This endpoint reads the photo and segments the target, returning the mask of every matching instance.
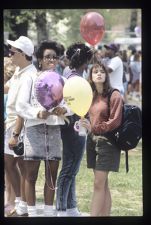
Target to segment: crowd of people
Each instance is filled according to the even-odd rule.
[[[16,41],[7,40],[8,48],[8,54],[4,55],[4,76],[5,120],[5,142],[4,151],[5,173],[5,216],[14,217],[19,217],[24,216],[33,217],[37,217],[36,198],[36,183],[38,176],[41,161],[45,162],[45,180],[43,189],[44,197],[44,217],[50,217],[54,216],[63,217],[70,217],[83,216],[78,207],[78,201],[76,198],[76,178],[85,150],[87,159],[87,168],[93,169],[94,173],[94,184],[93,193],[90,210],[90,216],[110,216],[112,199],[109,186],[108,175],[110,171],[118,172],[120,163],[120,150],[106,138],[103,134],[118,127],[122,121],[122,110],[123,102],[127,102],[128,97],[141,99],[141,52],[135,51],[133,58],[128,56],[126,50],[120,51],[119,46],[113,43],[104,46],[104,48],[95,50],[83,43],[79,42],[75,42],[66,49],[62,44],[51,40],[44,40],[35,48],[31,39],[21,35]],[[93,100],[85,119],[82,119],[71,110],[63,99],[57,107],[50,111],[45,109],[37,100],[34,89],[37,78],[46,70],[55,71],[62,77],[65,82],[75,76],[79,76],[87,79],[92,88],[93,94]],[[74,123],[79,120],[87,130],[87,136],[80,136],[74,128]],[[18,143],[20,137],[23,137],[24,147],[24,154],[20,156],[16,154],[13,149]],[[110,100],[110,107],[108,104],[108,98],[111,88],[115,88],[119,90],[114,92]],[[62,161],[59,175],[58,172],[60,161]],[[69,122],[63,119],[62,115],[66,116]]]

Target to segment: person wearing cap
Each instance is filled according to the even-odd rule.
[[[123,77],[123,63],[121,59],[117,54],[119,50],[119,46],[113,43],[112,43],[108,45],[104,45],[104,46],[106,50],[105,54],[108,59],[106,63],[103,63],[104,60],[102,60],[102,63],[105,64],[106,69],[109,74],[111,86],[114,88],[118,89],[122,95],[123,97],[124,95]]]
[[[8,175],[9,173],[9,178],[14,190],[16,198],[15,201],[15,207],[14,216],[23,216],[27,215],[27,205],[24,190],[25,181],[25,177],[24,162],[22,157],[18,157],[14,154],[13,147],[17,144],[19,135],[21,132],[24,122],[22,118],[17,115],[16,108],[16,102],[25,79],[30,76],[36,76],[37,69],[35,67],[32,63],[32,57],[34,50],[34,46],[32,42],[29,38],[24,36],[20,36],[17,40],[13,41],[11,40],[7,40],[8,45],[10,46],[10,51],[9,49],[11,59],[13,64],[17,66],[15,72],[9,81],[5,84],[4,89],[4,93],[8,93],[8,98],[6,108],[7,117],[5,121],[6,125],[5,138],[5,151],[4,149],[5,157],[5,168]],[[20,171],[18,172],[17,168],[17,164],[18,164]]]

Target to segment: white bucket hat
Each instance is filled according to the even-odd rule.
[[[20,36],[17,40],[13,41],[9,40],[7,40],[7,43],[12,46],[23,51],[26,55],[31,56],[33,55],[34,51],[34,46],[32,42],[29,38],[24,36]]]

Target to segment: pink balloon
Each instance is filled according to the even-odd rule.
[[[105,29],[104,19],[103,16],[96,12],[89,12],[83,16],[80,22],[80,31],[82,36],[84,40],[88,42],[89,44],[94,45],[101,41],[104,35]]]
[[[63,98],[63,91],[64,81],[62,77],[58,73],[51,71],[47,71],[49,70],[42,72],[39,76],[35,84],[35,92],[38,102],[47,110],[51,109],[51,108],[55,107],[60,103]]]

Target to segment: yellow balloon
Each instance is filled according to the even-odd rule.
[[[63,89],[63,96],[65,101],[71,110],[76,114],[82,117],[84,117],[88,111],[92,102],[93,94],[92,89],[88,81],[83,78],[78,76],[74,76],[74,77],[69,78],[66,82]]]

